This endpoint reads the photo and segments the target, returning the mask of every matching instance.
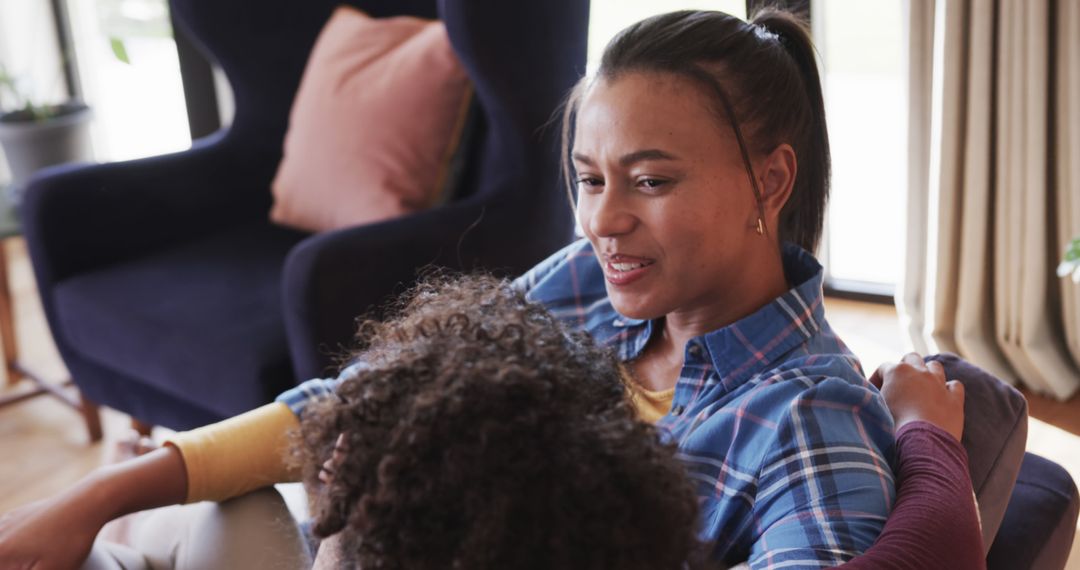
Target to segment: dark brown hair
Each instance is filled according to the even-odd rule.
[[[344,559],[363,568],[675,569],[696,553],[696,497],[672,448],[659,442],[653,427],[636,419],[611,355],[594,346],[585,335],[568,333],[546,310],[492,277],[430,278],[407,295],[398,317],[383,323],[366,322],[361,329],[364,348],[358,356],[370,366],[339,387],[336,395],[304,414],[298,451],[305,467],[305,480],[316,493],[314,532],[322,537],[341,532]],[[339,434],[345,434],[344,455],[333,464],[330,484],[319,484],[317,474]]]
[[[783,142],[793,147],[799,164],[792,193],[780,214],[778,234],[781,241],[791,241],[812,252],[820,240],[829,190],[831,161],[821,85],[813,46],[805,23],[792,13],[769,7],[754,13],[749,23],[727,14],[713,11],[680,11],[659,15],[631,25],[613,38],[605,49],[596,76],[583,78],[572,90],[563,111],[562,159],[564,176],[572,193],[571,153],[574,118],[587,85],[595,78],[610,80],[628,72],[658,72],[675,74],[695,81],[713,95],[719,112],[734,132],[761,213],[762,195],[752,167],[751,155],[770,152]]]

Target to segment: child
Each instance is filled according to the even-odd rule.
[[[369,568],[661,569],[682,567],[697,549],[695,535],[697,511],[694,493],[672,447],[661,443],[654,428],[636,418],[613,359],[582,335],[570,334],[545,310],[493,278],[427,281],[407,298],[400,316],[385,323],[367,323],[362,327],[364,348],[359,356],[369,366],[304,416],[297,453],[305,466],[305,480],[316,492],[314,533],[321,538],[335,535],[341,566]]]

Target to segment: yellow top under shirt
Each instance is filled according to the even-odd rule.
[[[640,419],[653,425],[669,412],[673,401],[674,387],[659,391],[648,390],[640,385],[633,377],[632,373],[620,362],[619,370],[627,387],[628,396]]]
[[[291,442],[289,433],[299,427],[299,420],[285,404],[275,402],[218,423],[186,432],[177,433],[165,442],[180,451],[185,464],[188,480],[187,502],[222,501],[272,484],[299,481],[301,473],[288,458]],[[654,423],[666,414],[671,406],[674,390],[652,391],[643,388],[630,378],[627,370],[620,366],[620,371],[627,380],[630,400],[643,421]]]

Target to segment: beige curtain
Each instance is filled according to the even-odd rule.
[[[1069,239],[1080,233],[1080,103],[1080,2],[1064,0],[906,0],[906,14],[909,60],[909,172],[908,231],[905,279],[897,293],[897,305],[916,351],[957,353],[1001,377],[1064,400],[1080,387],[1080,286],[1056,277],[1055,268]]]
[[[1055,92],[1057,115],[1054,120],[1056,131],[1053,141],[1055,152],[1056,202],[1058,231],[1056,237],[1060,253],[1066,243],[1080,234],[1080,3],[1073,0],[1059,0],[1056,41],[1054,45],[1056,62],[1056,79]],[[1080,287],[1063,281],[1060,293],[1064,318],[1066,342],[1073,361],[1080,362]]]

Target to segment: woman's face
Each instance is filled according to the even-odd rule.
[[[599,80],[586,90],[578,109],[573,157],[578,191],[577,219],[602,263],[610,299],[617,311],[631,318],[652,319],[678,312],[703,323],[726,324],[724,313],[743,295],[751,291],[758,279],[754,272],[771,254],[774,264],[778,256],[776,243],[757,233],[758,207],[733,133],[719,117],[702,89],[688,79],[662,73],[626,73],[612,80]]]

